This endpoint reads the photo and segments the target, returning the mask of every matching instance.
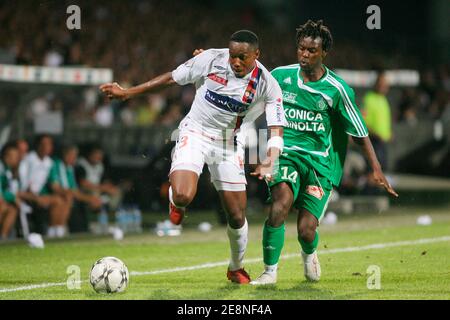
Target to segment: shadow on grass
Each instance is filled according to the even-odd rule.
[[[352,299],[357,298],[352,294],[337,294],[334,291],[322,288],[318,288],[318,284],[309,282],[305,280],[305,281],[300,282],[289,288],[280,288],[276,286],[278,285],[261,286],[256,287],[254,298],[257,299],[288,300],[310,300],[314,299],[321,300],[331,300]]]

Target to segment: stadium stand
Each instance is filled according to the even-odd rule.
[[[65,0],[51,7],[43,5],[35,8],[31,2],[6,0],[0,3],[0,108],[0,141],[3,145],[9,140],[21,138],[32,141],[36,134],[51,131],[59,145],[67,140],[80,146],[94,142],[101,145],[113,168],[112,179],[119,183],[127,178],[135,184],[135,194],[123,195],[147,210],[165,210],[164,194],[160,192],[167,181],[164,168],[169,162],[173,133],[179,121],[187,112],[194,95],[194,88],[170,89],[161,95],[124,102],[108,101],[101,96],[93,83],[72,86],[52,83],[37,84],[6,82],[11,65],[58,67],[93,68],[118,82],[129,85],[142,82],[160,72],[172,69],[189,58],[194,48],[219,46],[227,41],[227,35],[239,24],[258,31],[261,36],[264,55],[260,58],[271,68],[295,61],[292,37],[280,36],[280,31],[286,26],[266,23],[269,19],[255,9],[247,8],[240,15],[224,10],[219,25],[202,2],[177,1],[167,7],[164,1],[87,1],[83,2],[83,29],[71,32],[60,27],[59,17],[65,15]],[[400,191],[408,191],[411,181],[397,174],[431,175],[450,178],[450,63],[441,63],[423,67],[417,56],[401,53],[383,54],[356,41],[338,41],[327,63],[343,73],[357,71],[354,84],[358,105],[370,86],[367,81],[360,81],[365,69],[370,79],[380,65],[386,70],[401,69],[413,70],[418,76],[416,84],[393,86],[388,96],[393,116],[393,139],[389,146],[387,171],[392,173]],[[336,209],[351,213],[355,206],[372,205],[381,210],[387,207],[386,200],[375,194],[371,201],[359,196],[367,194],[365,181],[357,181],[352,188],[340,191],[344,195]],[[215,198],[206,186],[205,191],[193,205],[214,208]],[[250,197],[264,200],[265,194],[259,188],[252,185]],[[429,180],[439,190],[449,191],[446,182],[436,184]],[[162,21],[172,21],[171,28],[161,28],[157,25]],[[39,25],[46,25],[46,32],[35,32]],[[119,32],[124,29],[140,31],[133,34]]]

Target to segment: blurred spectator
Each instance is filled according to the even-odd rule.
[[[103,162],[104,158],[104,153],[101,147],[97,145],[90,145],[85,156],[78,159],[76,169],[76,175],[79,186],[82,191],[102,198],[103,203],[106,207],[105,209],[111,213],[115,212],[121,203],[123,195],[121,189],[110,181],[108,181],[105,175],[105,167]]]
[[[159,94],[153,94],[148,96],[146,102],[137,109],[137,115],[136,120],[137,124],[141,126],[150,125],[154,123],[157,119],[161,111],[165,106],[166,102],[163,96]]]
[[[24,139],[19,139],[15,141],[15,143],[19,153],[19,157],[20,161],[25,158],[29,151],[29,146],[28,142]]]
[[[339,193],[342,193],[343,195],[356,194],[360,194],[365,188],[367,183],[368,173],[367,175],[368,167],[366,161],[364,157],[360,152],[355,150],[353,140],[349,138],[349,145],[344,166],[343,175],[341,184],[339,188]]]
[[[64,58],[63,57],[57,50],[51,49],[45,54],[44,61],[44,65],[50,67],[57,67],[61,66],[64,62]]]
[[[386,170],[388,162],[387,151],[387,145],[392,137],[392,127],[391,120],[392,122],[391,109],[388,100],[386,96],[389,90],[389,85],[386,77],[384,73],[380,73],[377,78],[374,89],[373,91],[369,91],[363,98],[363,115],[369,131],[369,136],[373,145],[376,154],[383,169]]]
[[[103,127],[109,127],[113,124],[114,120],[114,112],[112,104],[113,103],[106,98],[105,97],[103,104],[99,106],[95,112],[94,117],[95,123]]]
[[[407,123],[412,126],[416,125],[418,123],[417,106],[417,97],[416,93],[413,89],[407,88],[409,89],[403,89],[401,94],[400,101],[398,107],[398,113],[397,122],[401,123],[403,122]]]
[[[64,213],[64,215],[61,219],[61,223],[64,227],[64,230],[60,230],[59,237],[65,236],[67,233],[67,225],[73,204],[74,199],[88,204],[92,210],[97,211],[101,208],[102,202],[98,196],[87,194],[79,190],[76,180],[74,167],[77,161],[78,153],[78,148],[74,145],[65,145],[62,150],[62,155],[61,159],[55,158],[48,179],[52,192],[59,195],[64,199],[67,209]]]
[[[20,169],[21,189],[20,198],[26,201],[36,209],[43,209],[49,211],[50,218],[49,227],[46,234],[51,237],[61,236],[64,232],[64,217],[67,213],[67,205],[64,200],[59,195],[51,194],[48,184],[48,177],[54,161],[49,157],[53,151],[53,140],[51,136],[43,134],[36,137],[35,146],[35,150],[27,154],[20,164]]]
[[[161,116],[158,122],[159,124],[167,126],[172,126],[180,121],[183,117],[183,111],[182,106],[176,103],[174,103],[169,105],[169,106]]]
[[[8,143],[2,148],[1,155],[0,184],[0,237],[2,241],[8,238],[16,220],[20,206],[20,200],[17,195],[19,191],[19,177],[18,173],[19,157],[19,152],[14,143]]]

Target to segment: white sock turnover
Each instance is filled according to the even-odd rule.
[[[228,224],[227,233],[229,238],[231,253],[231,257],[229,267],[229,271],[235,271],[242,268],[242,263],[246,249],[248,240],[248,224],[246,219],[244,225],[239,229],[233,229]]]

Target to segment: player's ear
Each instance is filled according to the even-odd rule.
[[[324,59],[327,55],[327,51],[324,51],[323,49],[322,54],[322,59]]]
[[[261,50],[257,49],[255,51],[255,59],[258,59],[260,55],[260,51]]]

